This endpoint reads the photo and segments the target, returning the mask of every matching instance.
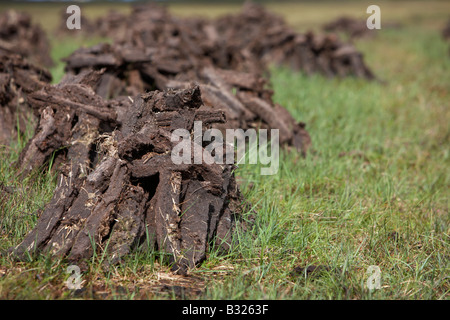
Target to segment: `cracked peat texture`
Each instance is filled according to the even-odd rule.
[[[23,171],[28,172],[43,165],[50,154],[63,147],[65,152],[59,154],[61,161],[55,194],[39,219],[36,226],[19,245],[11,249],[12,253],[20,258],[34,253],[45,252],[58,256],[63,256],[81,265],[95,253],[107,252],[107,264],[116,263],[138,245],[160,250],[170,255],[174,271],[184,274],[204,260],[212,242],[221,250],[229,250],[236,222],[242,212],[242,200],[233,172],[234,166],[230,164],[173,164],[170,153],[176,142],[171,141],[171,132],[176,129],[185,129],[193,133],[194,121],[201,120],[206,124],[204,130],[210,128],[212,123],[226,121],[223,111],[200,110],[203,104],[200,88],[194,85],[184,90],[154,91],[127,99],[106,101],[94,93],[90,86],[98,76],[99,72],[89,72],[75,77],[69,76],[58,85],[48,86],[33,94],[31,100],[35,108],[41,111],[39,128],[22,153],[19,164]]]
[[[27,101],[27,95],[36,90],[40,89],[50,82],[52,78],[49,72],[42,68],[35,66],[26,59],[17,54],[8,52],[0,48],[0,144],[4,144],[8,145],[14,139],[16,139],[18,134],[24,134],[28,121],[36,122],[38,118],[35,118]]]

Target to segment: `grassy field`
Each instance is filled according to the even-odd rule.
[[[89,271],[82,274],[83,290],[75,292],[66,288],[68,262],[43,256],[34,261],[16,263],[4,253],[0,258],[0,299],[65,299],[69,298],[150,299],[450,299],[450,218],[449,207],[450,165],[450,44],[443,41],[439,34],[450,12],[450,4],[446,2],[417,1],[407,2],[380,2],[383,19],[400,22],[403,27],[395,29],[382,29],[374,39],[357,41],[356,46],[364,53],[366,61],[382,82],[371,82],[354,79],[327,79],[321,76],[308,77],[284,68],[271,68],[271,79],[276,101],[289,109],[297,119],[305,122],[312,137],[314,150],[304,159],[294,152],[281,153],[279,175],[261,176],[258,166],[249,165],[238,168],[243,192],[258,213],[251,232],[237,234],[238,245],[225,257],[211,252],[207,260],[188,277],[176,276],[170,273],[161,253],[137,251],[122,264],[105,270],[101,266],[103,257],[93,256]],[[19,181],[12,166],[32,131],[31,125],[28,136],[0,149],[0,181],[15,188],[14,196],[0,204],[0,252],[18,243],[34,225],[44,205],[52,197],[56,176],[48,172]],[[342,2],[268,5],[283,16],[298,30],[316,29],[323,23],[342,14],[365,17],[366,2]],[[187,15],[198,14],[213,16],[238,10],[238,6],[177,5],[170,7],[174,13]],[[52,37],[52,56],[57,59],[67,55],[81,44],[89,45],[101,39],[64,39]],[[36,5],[20,8],[30,11],[50,30],[56,26],[59,8]],[[368,266],[378,266],[381,271],[381,289],[370,291],[366,286]],[[328,267],[310,276],[291,271],[313,265]],[[58,64],[52,71],[57,81],[62,76],[63,64]],[[102,7],[90,6],[86,10],[92,17],[101,13]],[[118,10],[129,10],[122,5]]]

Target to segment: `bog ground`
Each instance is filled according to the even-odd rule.
[[[281,155],[279,173],[274,176],[260,176],[260,167],[252,165],[240,166],[237,173],[245,196],[258,212],[251,232],[237,233],[239,244],[226,256],[210,252],[207,260],[188,277],[172,275],[163,253],[136,251],[124,263],[105,270],[101,265],[103,256],[94,256],[87,271],[82,274],[82,291],[71,291],[66,286],[68,262],[43,256],[30,262],[16,262],[3,253],[0,259],[0,299],[65,299],[72,298],[95,299],[355,299],[448,299],[450,295],[450,230],[449,226],[450,140],[450,44],[442,39],[440,32],[450,14],[450,3],[443,1],[379,2],[383,21],[397,21],[401,27],[381,30],[375,38],[355,40],[356,47],[363,52],[367,64],[382,82],[353,79],[328,79],[318,75],[308,76],[283,68],[271,68],[271,81],[276,101],[289,109],[296,119],[305,122],[315,149],[304,159],[297,153],[284,151]],[[57,178],[50,172],[20,180],[12,166],[33,130],[30,126],[28,136],[0,149],[0,181],[14,188],[14,195],[0,205],[0,251],[4,252],[10,247],[19,243],[34,226],[44,206],[52,197]],[[345,2],[268,4],[269,8],[282,15],[299,31],[318,30],[322,24],[344,14],[365,18],[368,2]],[[17,9],[27,11],[51,33],[59,23],[61,5],[16,5]],[[215,16],[240,9],[237,5],[174,5],[170,7],[174,14]],[[88,46],[107,39],[92,39],[51,37],[53,59],[57,60],[68,55],[82,45]],[[378,266],[381,271],[381,289],[369,291],[366,286],[368,266]],[[84,5],[87,16],[99,15],[106,9],[100,5]],[[51,69],[55,84],[62,77],[64,64],[60,63]],[[319,271],[308,275],[311,266],[320,266]],[[118,10],[129,10],[125,5],[116,5]],[[2,3],[0,10],[6,10],[11,5]]]

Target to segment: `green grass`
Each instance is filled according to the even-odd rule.
[[[450,159],[450,68],[449,45],[440,38],[439,29],[447,19],[444,1],[421,7],[422,2],[412,2],[401,11],[397,2],[381,9],[388,16],[405,24],[401,29],[382,30],[374,40],[359,40],[356,45],[364,54],[368,64],[383,82],[371,82],[355,79],[326,79],[321,76],[308,77],[283,68],[271,68],[271,82],[275,93],[274,100],[287,107],[297,120],[306,122],[313,141],[313,151],[304,159],[294,152],[281,152],[279,175],[260,176],[260,166],[246,165],[239,167],[243,193],[257,212],[252,229],[235,235],[239,242],[230,253],[223,257],[212,251],[207,260],[186,279],[172,275],[159,252],[137,251],[122,264],[103,271],[100,264],[102,257],[94,257],[87,271],[82,274],[84,292],[77,293],[65,288],[67,262],[44,256],[35,261],[17,263],[6,256],[0,257],[0,298],[9,299],[52,298],[168,299],[189,297],[199,299],[450,299],[450,215],[449,211]],[[17,178],[12,163],[31,134],[29,129],[28,134],[10,146],[1,149],[0,179],[18,190],[5,202],[0,203],[1,251],[17,244],[33,226],[41,209],[52,196],[55,180],[54,174],[46,173],[22,180]],[[85,41],[54,39],[52,56],[62,58]],[[382,289],[371,291],[366,288],[367,268],[373,264],[381,268]],[[307,24],[313,28],[320,22],[340,12],[334,7],[326,7],[322,15],[321,5],[304,4],[309,12],[316,12],[317,19]],[[311,276],[290,274],[294,267],[324,264],[331,269]],[[183,295],[158,290],[162,284],[201,289],[199,294],[189,290]],[[276,8],[281,13],[285,12],[291,23],[299,28],[304,22],[299,15],[296,23],[291,8],[284,5]],[[359,3],[344,3],[343,11],[358,9]],[[52,70],[57,82],[62,75],[62,64]]]

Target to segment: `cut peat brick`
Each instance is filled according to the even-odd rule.
[[[19,54],[23,57],[27,58],[31,61],[41,66],[50,67],[54,65],[50,55],[50,45],[47,37],[40,25],[32,23],[31,15],[27,13],[13,10],[9,10],[0,14],[0,49],[13,53]]]
[[[185,129],[192,133],[194,120],[203,119],[206,127],[217,121],[225,121],[222,111],[200,110],[202,106],[200,87],[195,85],[183,90],[155,91],[133,97],[133,103],[107,102],[93,92],[92,88],[84,83],[96,75],[86,73],[84,77],[72,77],[55,86],[48,86],[32,95],[34,107],[41,110],[39,129],[22,154],[22,166],[26,158],[32,161],[31,167],[43,165],[42,159],[62,146],[66,146],[65,160],[61,165],[54,197],[46,207],[36,226],[19,245],[11,249],[12,253],[20,258],[36,252],[45,252],[58,256],[63,256],[81,265],[95,253],[107,252],[107,263],[117,263],[136,246],[143,245],[155,248],[170,255],[174,271],[184,274],[204,260],[212,242],[220,249],[228,250],[236,222],[242,211],[242,199],[233,174],[234,165],[206,164],[173,164],[170,153],[176,143],[171,141],[171,132],[176,129]],[[159,121],[165,113],[173,119],[181,116],[191,121],[173,121],[170,125],[165,121]],[[126,113],[128,117],[120,117]]]
[[[48,71],[31,63],[26,59],[17,54],[8,52],[0,48],[0,144],[4,144],[8,145],[12,140],[17,138],[17,134],[23,134],[30,120],[35,123],[37,120],[34,116],[26,97],[31,93],[42,88],[51,81],[52,77]]]
[[[68,74],[74,75],[91,70],[105,70],[95,91],[105,98],[113,98],[117,95],[133,95],[144,90],[186,89],[194,82],[199,85],[204,103],[202,110],[221,111],[225,113],[227,121],[223,124],[214,124],[213,128],[224,129],[247,129],[254,128],[279,129],[280,144],[295,147],[304,156],[312,143],[304,124],[298,122],[281,106],[274,103],[272,99],[273,92],[267,88],[268,81],[259,73],[255,73],[224,69],[214,66],[212,61],[206,60],[204,64],[194,63],[195,57],[184,56],[185,61],[183,70],[178,73],[167,74],[165,66],[160,66],[160,61],[154,60],[152,54],[147,55],[143,49],[115,44],[102,44],[89,48],[81,48],[65,59]],[[180,62],[177,56],[173,58],[166,57],[166,61],[171,61],[175,64]],[[168,115],[167,121],[171,121],[172,116]],[[154,50],[167,50],[162,47]]]

